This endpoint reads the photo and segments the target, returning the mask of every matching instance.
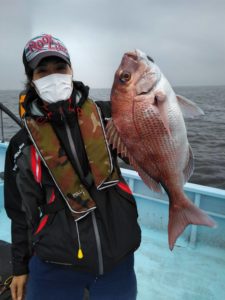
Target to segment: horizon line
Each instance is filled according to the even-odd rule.
[[[212,84],[208,85],[202,84],[200,85],[172,85],[171,84],[172,88],[177,88],[182,87],[186,88],[189,87],[193,88],[194,87],[225,87],[225,85],[219,84]],[[15,89],[4,89],[0,88],[0,91],[21,91],[25,89],[13,88]],[[97,89],[106,89],[110,90],[112,88],[110,87],[90,87],[89,86],[90,90]]]

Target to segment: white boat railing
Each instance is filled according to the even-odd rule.
[[[193,202],[197,206],[204,210],[206,213],[214,218],[218,225],[215,231],[211,230],[204,226],[199,226],[191,225],[187,231],[186,229],[186,239],[190,246],[195,246],[198,238],[205,240],[212,243],[216,243],[221,246],[225,246],[225,237],[224,233],[225,227],[225,190],[191,183],[186,183],[184,187],[184,191]],[[132,170],[125,169],[121,169],[122,173],[133,193],[136,199],[141,223],[152,228],[161,229],[165,230],[167,228],[168,216],[168,207],[169,203],[167,194],[165,192],[162,194],[154,192],[147,188],[138,174],[138,173]],[[165,208],[167,209],[165,213]]]

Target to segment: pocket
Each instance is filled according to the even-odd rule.
[[[53,221],[53,220],[55,216],[55,214],[51,214],[47,215],[47,214],[43,216],[42,216],[37,227],[36,228],[33,234],[34,237],[39,236],[43,233],[44,233],[45,229],[49,226],[50,226]]]
[[[54,216],[52,219],[48,219],[44,228],[35,235],[33,235],[33,249],[35,254],[40,257],[43,261],[68,265],[74,264],[75,262],[76,249],[78,249],[78,245],[77,238],[74,243],[74,236],[73,232],[75,232],[74,222],[72,223],[73,227],[72,229],[69,223],[73,221],[69,211],[62,210],[52,215]],[[81,259],[81,264],[85,264],[84,263]],[[53,216],[49,213],[49,217]],[[93,250],[91,254],[92,256]]]
[[[55,200],[56,200],[54,188],[51,188],[46,190],[47,198],[47,204],[40,206],[40,209],[43,215],[42,216],[34,232],[34,236],[35,236],[41,232],[47,226],[52,223],[53,220],[56,212],[57,212],[57,210],[50,212],[49,209],[50,208],[51,210],[52,206],[53,201],[55,205]]]
[[[41,232],[44,227],[45,227],[49,219],[49,216],[48,215],[44,215],[41,219],[34,233],[34,235],[36,235]]]

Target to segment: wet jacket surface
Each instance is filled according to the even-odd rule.
[[[12,245],[13,271],[14,275],[28,274],[28,263],[31,256],[36,255],[48,262],[67,265],[76,270],[81,270],[91,272],[95,274],[102,274],[110,270],[129,254],[135,251],[140,245],[141,234],[137,219],[137,210],[134,198],[125,187],[125,182],[120,173],[117,163],[116,155],[112,152],[113,163],[119,174],[121,183],[99,191],[93,184],[88,187],[89,192],[96,203],[97,208],[91,213],[76,223],[52,179],[46,167],[41,162],[41,170],[42,174],[40,184],[35,180],[31,164],[32,159],[31,154],[32,143],[24,127],[11,140],[6,155],[4,192],[6,212],[12,221]],[[63,105],[65,116],[70,128],[81,166],[84,174],[88,174],[90,169],[76,118],[76,109],[72,114],[68,109],[67,100],[64,103],[53,105],[51,109],[52,118],[50,120],[76,171],[76,164],[73,160],[69,143],[66,137],[64,122],[60,117],[57,105]],[[74,105],[81,107],[88,95],[88,90],[82,83],[76,82],[72,98],[76,99],[76,92],[79,91],[80,98],[78,104],[74,99]],[[110,117],[110,103],[99,101],[95,103],[101,108],[103,120]],[[36,96],[31,91],[26,98],[25,105],[27,113],[32,115],[31,105]],[[46,211],[46,204],[54,191],[56,199],[52,211]],[[41,220],[47,212],[49,217],[44,227],[36,233]],[[79,239],[84,256],[81,260],[77,256],[79,245]],[[35,104],[44,112],[39,98]]]

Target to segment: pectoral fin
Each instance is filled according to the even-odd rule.
[[[193,118],[202,115],[204,115],[204,113],[202,109],[198,107],[195,103],[188,99],[183,96],[179,95],[176,95],[178,102],[178,103],[183,114],[184,118]]]

